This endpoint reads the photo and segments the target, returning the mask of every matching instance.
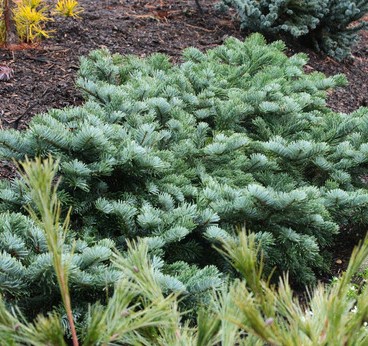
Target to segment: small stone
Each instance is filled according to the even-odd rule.
[[[272,325],[274,321],[274,319],[272,318],[268,318],[265,320],[265,324],[268,326]]]
[[[123,317],[125,317],[129,316],[130,313],[128,309],[124,309],[121,313],[122,318]]]
[[[341,265],[342,264],[342,260],[340,259],[338,259],[334,262],[337,264]]]
[[[133,266],[133,270],[136,274],[137,272],[138,274],[139,270],[137,266]]]

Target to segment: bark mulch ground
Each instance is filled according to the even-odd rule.
[[[231,14],[218,14],[213,7],[217,0],[198,1],[202,4],[203,13],[196,5],[196,0],[80,0],[80,4],[84,9],[80,19],[60,18],[48,24],[48,29],[53,31],[52,38],[45,40],[33,48],[11,51],[0,48],[0,65],[10,66],[14,71],[13,77],[7,81],[0,81],[0,127],[5,128],[24,129],[32,116],[46,111],[51,108],[60,108],[79,104],[83,102],[80,92],[75,87],[75,80],[80,56],[88,54],[91,50],[106,47],[111,51],[126,54],[137,54],[142,57],[154,52],[161,52],[170,55],[175,63],[180,60],[181,51],[188,46],[194,46],[204,50],[219,45],[230,35],[242,39],[245,35],[239,31],[239,26]],[[348,87],[338,89],[331,94],[328,103],[335,111],[350,112],[368,103],[368,32],[362,32],[360,42],[353,50],[354,58],[340,63],[328,57],[317,54],[311,50],[293,45],[288,48],[288,54],[303,51],[309,55],[310,61],[306,67],[308,71],[321,71],[328,75],[344,73],[350,82]],[[336,247],[334,261],[342,259],[342,263],[335,264],[334,272],[338,272],[346,263],[350,253],[352,242],[342,238],[341,245]],[[0,177],[12,176],[14,172],[12,166],[0,160]]]

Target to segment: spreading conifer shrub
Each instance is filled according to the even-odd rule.
[[[69,276],[67,272],[72,254],[65,258],[57,245],[66,243],[64,237],[68,230],[66,221],[61,227],[59,202],[52,184],[56,165],[50,157],[44,161],[26,162],[21,165],[25,171],[24,177],[36,208],[29,207],[31,217],[40,224],[48,249],[53,255],[52,267],[57,277],[65,308],[69,313],[67,323],[62,317],[59,310],[53,309],[46,314],[40,314],[35,318],[27,320],[16,309],[11,309],[0,295],[0,339],[3,345],[53,345],[57,346],[78,345],[197,345],[215,346],[240,345],[337,345],[344,339],[348,345],[366,345],[368,341],[367,317],[368,309],[368,285],[364,284],[352,295],[353,278],[368,256],[368,237],[359,248],[354,249],[346,272],[331,285],[319,285],[310,291],[308,302],[301,304],[294,296],[286,276],[280,278],[277,288],[264,278],[262,258],[256,236],[242,231],[237,238],[224,240],[219,251],[239,274],[239,278],[222,287],[221,291],[210,294],[207,304],[195,310],[195,322],[190,326],[183,313],[178,309],[180,293],[167,295],[158,281],[157,261],[149,255],[146,241],[128,242],[127,251],[124,255],[114,254],[113,262],[122,275],[115,285],[113,293],[103,305],[99,302],[92,304],[84,314],[78,314],[74,307],[75,300],[70,301]]]
[[[139,237],[145,240],[160,272],[156,276],[165,292],[183,291],[189,305],[205,301],[209,290],[220,285],[231,272],[230,266],[213,248],[213,244],[236,238],[235,226],[242,224],[256,233],[264,251],[267,271],[277,266],[278,271],[289,271],[292,280],[301,283],[314,282],[316,272],[327,269],[325,253],[341,226],[364,230],[368,222],[368,196],[364,178],[368,159],[368,110],[363,108],[349,115],[334,112],[325,105],[326,93],[332,88],[346,83],[342,75],[327,78],[321,73],[304,74],[303,68],[307,60],[305,55],[299,54],[289,58],[283,52],[285,46],[281,41],[267,45],[261,34],[254,34],[243,42],[230,38],[221,46],[204,53],[192,47],[184,51],[182,65],[172,65],[167,56],[158,53],[143,59],[133,56],[112,55],[104,50],[95,51],[81,61],[79,86],[87,98],[83,106],[56,110],[34,117],[26,131],[5,130],[0,132],[0,151],[2,159],[23,159],[52,154],[60,160],[60,183],[59,197],[65,207],[72,205],[71,226],[80,242],[91,247],[106,247],[107,255],[112,241],[118,250],[125,252],[127,241]],[[22,179],[0,182],[0,211],[5,212],[19,212],[32,200]],[[4,265],[6,257],[22,261],[12,254],[11,248],[18,241],[9,239],[10,245],[0,242]],[[76,264],[83,271],[94,274],[83,261],[83,248]],[[15,225],[0,230],[21,237]],[[9,288],[6,293],[14,297],[20,291]],[[37,285],[37,279],[32,277],[27,285]],[[81,283],[81,276],[75,278],[77,288]],[[104,265],[108,266],[109,259],[106,254]]]
[[[302,43],[312,44],[318,51],[322,51],[335,58],[341,60],[351,55],[351,46],[357,42],[359,30],[366,28],[368,23],[361,20],[368,13],[368,2],[363,0],[263,0],[259,1],[251,0],[222,0],[221,8],[234,7],[238,14],[241,22],[242,29],[274,35],[277,34],[283,34],[290,37],[299,38]]]
[[[60,295],[52,261],[52,256],[48,249],[42,229],[26,216],[15,213],[2,213],[0,217],[0,232],[1,242],[0,266],[1,270],[0,281],[0,292],[5,295],[8,304],[16,305],[28,317],[32,317],[41,312],[47,313],[56,305],[60,304]],[[121,273],[110,265],[113,253],[114,242],[108,239],[102,240],[89,246],[86,241],[79,240],[74,244],[69,240],[62,250],[66,261],[70,261],[70,276],[69,283],[73,289],[72,296],[78,303],[74,308],[77,315],[86,309],[89,303],[99,300],[104,301],[106,297],[105,289],[112,289],[114,284],[121,278]]]
[[[222,290],[211,294],[205,307],[201,306],[194,312],[193,323],[190,328],[185,316],[178,308],[181,293],[166,295],[159,281],[158,262],[148,252],[146,241],[128,242],[125,255],[114,253],[113,263],[121,275],[114,286],[114,292],[104,303],[98,302],[90,305],[88,310],[80,314],[75,308],[75,300],[70,298],[70,292],[77,290],[71,282],[73,274],[67,269],[73,267],[74,253],[65,254],[62,250],[69,232],[69,214],[61,221],[57,187],[60,180],[56,178],[58,164],[50,157],[45,160],[26,161],[21,164],[23,177],[34,206],[28,205],[29,213],[45,240],[45,246],[52,256],[51,270],[56,275],[64,308],[67,312],[67,322],[62,316],[59,309],[45,309],[45,313],[27,320],[15,309],[10,309],[4,298],[0,296],[0,338],[2,345],[74,345],[157,345],[289,345],[337,345],[342,340],[348,340],[348,345],[366,345],[368,340],[367,316],[368,308],[368,285],[364,282],[358,289],[352,290],[357,284],[352,284],[353,276],[360,271],[368,255],[368,237],[353,251],[347,270],[330,285],[320,285],[309,292],[309,300],[302,305],[294,296],[286,276],[280,278],[277,288],[264,278],[262,256],[256,236],[241,230],[238,237],[224,240],[218,250],[238,273],[240,277],[223,286]]]

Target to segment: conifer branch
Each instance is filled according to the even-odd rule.
[[[43,161],[37,157],[33,163],[27,159],[21,165],[24,172],[22,176],[29,188],[33,203],[35,204],[35,210],[30,204],[27,209],[30,215],[44,231],[49,250],[52,255],[52,259],[65,309],[67,314],[72,336],[73,346],[78,346],[79,344],[74,321],[69,291],[68,274],[71,258],[66,263],[63,254],[63,250],[66,235],[69,226],[70,210],[67,215],[62,226],[60,225],[61,207],[56,193],[59,181],[54,182],[58,168],[58,163],[50,157]]]

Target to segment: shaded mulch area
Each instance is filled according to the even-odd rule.
[[[179,61],[182,50],[190,45],[204,50],[221,44],[230,35],[241,39],[244,35],[239,30],[239,26],[231,14],[218,14],[213,7],[217,0],[199,0],[203,8],[203,13],[198,9],[194,0],[140,0],[80,0],[80,4],[84,9],[80,19],[58,18],[47,26],[49,30],[54,30],[52,38],[45,40],[33,48],[10,51],[0,48],[0,64],[6,65],[14,69],[14,76],[8,81],[0,81],[0,127],[6,128],[24,129],[32,115],[44,112],[51,108],[60,108],[79,104],[83,102],[80,92],[75,89],[75,82],[80,56],[88,54],[91,50],[105,47],[114,53],[129,54],[136,54],[143,57],[154,52],[166,53],[172,57],[173,62]],[[328,103],[335,111],[350,112],[368,103],[368,32],[362,32],[360,42],[353,50],[354,58],[340,63],[328,57],[319,55],[311,50],[292,45],[288,49],[288,54],[304,51],[311,57],[306,68],[308,72],[320,71],[330,75],[344,73],[350,82],[349,86],[334,91],[329,97]],[[335,250],[334,261],[342,258],[342,263],[336,264],[334,269],[336,273],[346,264],[354,241],[343,235]],[[0,161],[0,178],[14,175],[14,169],[11,164]]]
[[[194,46],[205,49],[220,45],[229,34],[241,37],[236,26],[229,16],[215,16],[212,3],[206,0],[206,6],[203,6],[204,14],[199,13],[194,1],[165,1],[166,6],[158,6],[159,1],[138,1],[124,0],[120,1],[80,0],[80,4],[84,9],[80,19],[58,18],[48,25],[48,29],[54,30],[53,37],[44,41],[35,48],[10,52],[0,48],[0,64],[7,64],[15,70],[14,78],[6,82],[0,82],[0,112],[3,127],[22,128],[33,115],[45,111],[50,108],[61,108],[66,106],[79,104],[83,101],[80,94],[75,88],[75,81],[80,56],[88,54],[91,50],[106,47],[111,51],[123,54],[136,54],[142,57],[153,52],[161,52],[172,56],[173,61],[178,60],[183,49],[189,46]]]

